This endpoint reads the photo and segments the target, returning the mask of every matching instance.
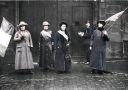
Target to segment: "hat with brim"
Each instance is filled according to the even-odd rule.
[[[18,28],[20,26],[27,26],[28,24],[26,22],[22,21],[21,20],[18,26],[17,24]]]
[[[41,24],[44,26],[49,26],[51,24],[47,21],[45,21]]]
[[[103,24],[103,26],[107,23],[103,20],[99,20],[97,23],[98,25],[99,23]]]

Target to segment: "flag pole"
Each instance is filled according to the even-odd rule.
[[[128,7],[124,9],[124,13],[128,8]]]
[[[107,31],[111,29],[111,27],[115,24],[116,20],[107,30]],[[123,10],[124,11],[123,14],[128,8],[128,7]],[[121,16],[120,14],[119,19]],[[117,20],[118,20],[118,19],[117,18]]]

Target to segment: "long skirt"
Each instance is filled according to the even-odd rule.
[[[15,70],[24,69],[33,69],[34,68],[33,61],[32,54],[29,47],[25,44],[27,43],[23,43],[22,47],[16,47],[16,51],[15,62]]]
[[[101,47],[97,48],[99,47],[93,47],[91,54],[90,61],[90,67],[94,69],[101,70],[107,69],[104,67],[106,67],[105,62],[105,51],[106,53],[105,48],[99,48]]]
[[[52,67],[53,61],[52,57],[52,53],[51,49],[47,46],[46,45],[42,45],[40,48],[40,56],[39,63],[39,67],[42,67],[44,69],[51,69]]]
[[[61,48],[59,48],[56,50],[55,59],[55,70],[58,71],[70,71],[71,69],[71,57],[69,57],[70,54],[66,52],[65,54]],[[66,58],[67,57],[69,58]]]

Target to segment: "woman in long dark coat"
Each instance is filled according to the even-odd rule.
[[[60,27],[61,29],[57,31],[56,36],[55,34],[54,44],[55,58],[55,70],[60,73],[65,72],[70,72],[71,66],[71,58],[69,49],[70,43],[70,39],[69,34],[68,34],[66,29],[67,25],[67,23],[63,22],[61,24],[60,22]]]
[[[15,33],[14,38],[15,43],[16,41],[16,48],[15,63],[15,70],[19,72],[20,73],[31,73],[31,69],[32,69],[34,68],[32,54],[30,48],[34,46],[33,45],[31,35],[28,30],[25,29],[25,26],[28,25],[28,24],[23,21],[21,21],[19,25],[18,24],[19,30]]]
[[[52,31],[48,29],[48,27],[50,24],[46,21],[45,20],[42,24],[44,29],[41,31],[40,36],[40,53],[39,66],[42,67],[43,70],[47,70],[52,68],[53,66],[52,51]]]
[[[92,69],[92,73],[104,74],[103,73],[103,72],[105,69],[105,60],[106,56],[105,58],[106,54],[106,42],[110,40],[109,39],[108,36],[107,31],[104,30],[104,28],[105,22],[103,21],[98,21],[97,26],[98,24],[98,29],[96,29],[93,33],[91,40],[91,46],[93,46],[89,48],[91,49],[92,47],[92,50],[90,60],[90,66]]]

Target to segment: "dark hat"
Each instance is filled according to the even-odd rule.
[[[107,23],[103,20],[99,20],[97,23],[98,25],[99,23],[103,24],[103,26]]]
[[[63,24],[65,24],[67,28],[68,24],[66,22],[62,22],[59,24],[60,28]]]

